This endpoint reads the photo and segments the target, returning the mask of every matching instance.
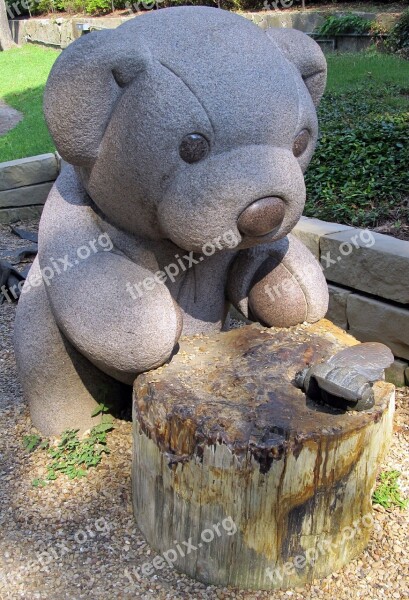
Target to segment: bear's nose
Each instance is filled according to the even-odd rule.
[[[264,236],[280,226],[284,218],[285,212],[285,205],[282,199],[278,197],[266,197],[258,200],[249,205],[240,215],[237,224],[239,231],[244,235],[253,237]]]

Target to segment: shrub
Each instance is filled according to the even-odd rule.
[[[378,84],[363,84],[359,89],[340,94],[326,93],[319,108],[320,136],[316,151],[306,174],[307,200],[305,214],[329,221],[336,221],[358,226],[375,226],[392,216],[407,223],[409,216],[407,193],[409,186],[409,151],[408,114],[399,107],[386,106],[384,98],[388,94],[398,97],[407,94],[408,90],[389,83],[387,92]]]
[[[404,58],[409,59],[409,9],[407,9],[401,16],[393,28],[386,42],[386,48],[391,51],[397,53]]]
[[[221,0],[221,8],[223,8],[235,11],[254,11],[263,10],[264,0]],[[269,3],[269,0],[266,1]]]
[[[56,13],[61,11],[71,13],[104,14],[112,11],[112,0],[27,0],[24,5],[29,8],[24,8],[23,4],[17,0],[6,0],[6,4],[8,5],[10,18],[15,18],[24,15],[39,15],[49,13]],[[115,8],[124,8],[124,2],[120,0],[115,0],[114,3]]]
[[[112,11],[112,4],[111,0],[84,0],[84,9],[87,14],[103,14],[108,13]]]
[[[328,37],[351,33],[360,34],[367,33],[371,30],[372,22],[367,19],[355,14],[349,13],[340,16],[338,15],[330,15],[326,17],[324,23],[315,30],[316,34]]]

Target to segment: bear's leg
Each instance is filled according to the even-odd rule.
[[[99,402],[117,405],[124,398],[125,386],[100,371],[78,352],[61,333],[56,324],[50,308],[44,284],[42,281],[40,286],[33,287],[22,293],[18,305],[15,324],[14,342],[17,366],[25,397],[29,404],[33,425],[45,435],[56,435],[67,429],[79,429],[81,433],[100,422],[100,417],[90,417]],[[33,265],[30,278],[35,275],[41,276],[37,258]]]

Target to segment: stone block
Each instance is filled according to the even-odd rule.
[[[385,371],[385,377],[386,381],[393,384],[398,387],[402,387],[406,385],[405,372],[409,367],[408,363],[400,359],[396,359],[392,365]]]
[[[325,19],[325,13],[310,11],[312,12],[295,12],[291,14],[291,21],[292,19],[291,27],[297,29],[306,33],[310,33],[314,31],[317,27],[323,23]]]
[[[22,187],[8,190],[0,191],[0,209],[5,208],[11,208],[35,205],[44,204],[53,185],[53,182],[47,182],[35,185]]]
[[[345,330],[348,328],[347,311],[347,301],[348,297],[352,292],[349,290],[330,284],[328,285],[329,295],[329,305],[326,317],[328,319],[338,326]]]
[[[369,298],[356,294],[350,294],[347,299],[347,315],[349,327],[349,332],[360,341],[377,341],[386,344],[391,349],[395,356],[405,359],[409,359],[409,309],[385,303],[375,299]]]
[[[56,156],[50,153],[6,162],[0,164],[0,191],[8,190],[45,182],[54,181],[58,175],[58,162]]]
[[[335,44],[337,52],[359,52],[368,48],[373,42],[372,37],[368,34],[344,34],[335,36]]]
[[[36,218],[41,216],[43,205],[36,205],[34,206],[27,206],[23,207],[13,208],[0,209],[0,223],[5,224],[14,223],[21,220],[26,220]]]
[[[320,241],[323,236],[337,232],[354,230],[352,228],[338,223],[326,222],[318,219],[305,217],[301,217],[301,219],[292,232],[311,252],[317,260],[320,260]]]
[[[10,106],[1,99],[0,100],[0,137],[5,135],[19,124],[24,117],[23,113],[17,110]],[[1,178],[1,172],[0,174],[0,180]]]
[[[326,235],[321,238],[321,260],[327,280],[381,297],[386,299],[405,304],[409,303],[409,286],[407,282],[407,275],[409,271],[409,242],[373,232],[369,230],[355,229]]]

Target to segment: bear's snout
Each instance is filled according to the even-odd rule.
[[[237,224],[238,229],[242,235],[246,236],[255,237],[263,236],[268,234],[280,227],[285,215],[285,205],[282,199],[278,197],[264,197],[252,203],[243,211],[239,217]]]
[[[281,239],[291,231],[300,218],[305,200],[305,187],[301,169],[292,152],[286,148],[263,145],[243,145],[224,152],[213,152],[203,161],[182,168],[176,169],[157,206],[158,221],[163,237],[170,239],[178,247],[200,253],[207,242],[222,236],[232,230],[239,240],[238,250]]]

